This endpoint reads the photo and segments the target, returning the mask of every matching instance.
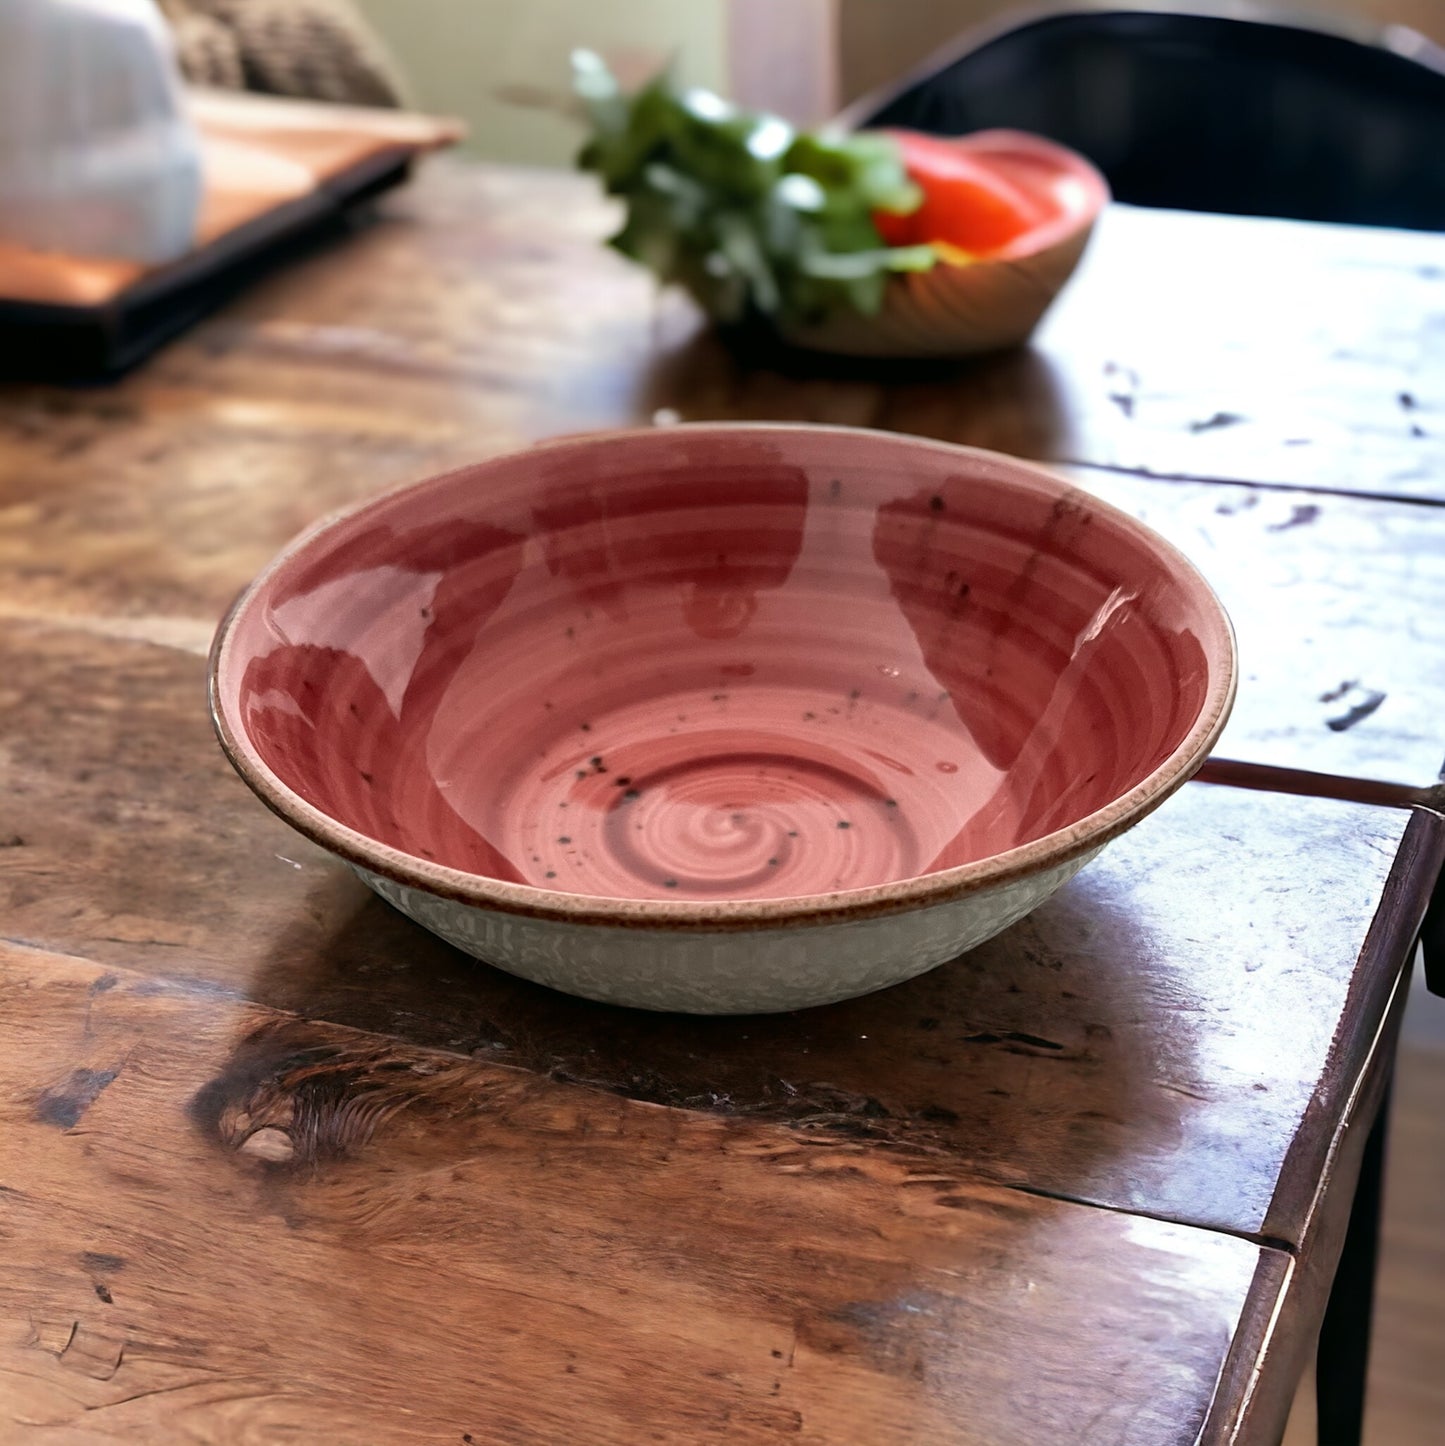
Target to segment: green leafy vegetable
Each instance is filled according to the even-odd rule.
[[[758,316],[783,324],[808,323],[844,308],[875,315],[892,273],[930,269],[938,258],[932,246],[888,247],[871,218],[879,211],[905,216],[920,206],[921,194],[908,177],[895,144],[884,136],[797,132],[781,118],[740,109],[705,90],[679,88],[666,71],[627,97],[598,55],[579,51],[573,55],[574,83],[593,131],[577,160],[580,167],[598,174],[608,192],[626,201],[626,220],[611,244],[667,281],[681,283],[718,322],[734,323]]]

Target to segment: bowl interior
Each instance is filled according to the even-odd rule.
[[[1080,824],[1151,776],[1197,732],[1231,654],[1227,621],[1199,576],[1147,529],[1050,476],[998,457],[873,433],[821,429],[685,427],[558,443],[454,473],[382,499],[312,534],[265,573],[235,612],[216,661],[216,706],[238,763],[286,812],[293,796],[349,830],[418,858],[488,878],[574,894],[634,899],[787,899],[887,883],[982,860]]]

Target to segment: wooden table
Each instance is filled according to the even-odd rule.
[[[396,1443],[954,1442],[998,1446],[1275,1442],[1317,1330],[1345,1231],[1363,1144],[1386,1086],[1414,942],[1445,847],[1437,772],[1445,728],[1445,239],[1116,209],[1033,350],[929,373],[749,367],[597,243],[611,219],[580,178],[439,165],[357,234],[270,281],[116,387],[0,391],[0,1241],[0,1440]],[[968,441],[1052,462],[1180,542],[1218,586],[1239,627],[1244,681],[1217,775],[1250,787],[1193,783],[1035,914],[971,955],[882,995],[795,1016],[710,1021],[635,1014],[564,998],[471,963],[402,918],[256,804],[220,758],[203,709],[204,652],[219,611],[284,540],[319,513],[397,482],[549,433],[648,420],[658,414],[846,421]]]

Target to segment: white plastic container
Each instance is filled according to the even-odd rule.
[[[39,249],[157,264],[174,259],[192,247],[202,194],[201,154],[197,132],[187,116],[170,34],[152,0],[0,0],[0,239]]]

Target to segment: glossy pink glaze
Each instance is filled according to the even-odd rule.
[[[285,554],[245,597],[227,626],[215,660],[215,709],[241,770],[277,802],[293,794],[344,827],[420,860],[491,879],[577,895],[627,899],[787,899],[860,889],[967,865],[1066,830],[1120,800],[1177,752],[1219,698],[1233,660],[1228,625],[1203,580],[1147,529],[1051,476],[1001,457],[876,433],[796,427],[684,427],[556,443],[419,484],[322,527]]]

